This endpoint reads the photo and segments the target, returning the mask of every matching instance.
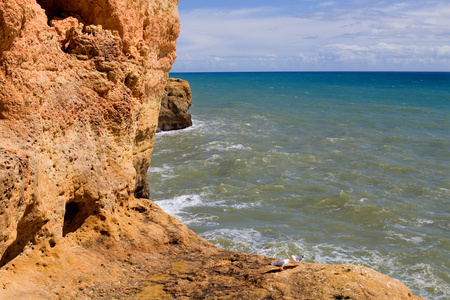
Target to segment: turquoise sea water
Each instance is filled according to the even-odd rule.
[[[450,73],[185,73],[170,75],[188,80],[191,86],[194,102],[190,110],[195,126],[181,131],[157,134],[149,175],[151,198],[169,213],[180,219],[190,228],[216,245],[233,250],[282,258],[295,254],[304,254],[306,261],[337,264],[346,263],[368,266],[403,282],[416,294],[429,299],[450,299],[450,207]]]

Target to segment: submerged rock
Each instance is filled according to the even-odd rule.
[[[180,79],[169,78],[165,90],[165,94],[162,99],[161,104],[161,108],[158,121],[158,131],[168,131],[186,128],[192,126],[191,116],[188,112],[189,107],[192,105],[192,101],[191,90],[188,82],[184,80]]]

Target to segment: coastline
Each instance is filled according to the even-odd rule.
[[[161,102],[169,73],[176,56],[175,49],[180,26],[176,0],[139,1],[125,7],[122,2],[104,0],[94,12],[89,1],[52,2],[28,0],[14,0],[0,3],[0,23],[5,30],[0,46],[0,142],[0,299],[173,299],[224,299],[247,298],[278,299],[421,299],[400,282],[373,270],[357,266],[302,263],[274,271],[268,265],[272,258],[229,251],[214,246],[193,232],[150,200],[147,173],[153,148]]]
[[[195,98],[193,108],[194,128],[157,137],[149,174],[153,200],[167,212],[183,221],[188,227],[217,246],[232,250],[281,258],[294,254],[305,254],[306,261],[336,264],[344,263],[364,265],[400,280],[416,293],[428,299],[445,299],[449,292],[445,264],[446,215],[439,212],[448,197],[447,165],[445,158],[448,152],[448,119],[448,85],[442,84],[447,75],[436,81],[434,76],[400,74],[387,78],[382,74],[370,74],[358,80],[344,74],[242,74],[190,74],[181,77],[190,81]]]
[[[46,299],[56,297],[60,299],[109,299],[234,299],[243,297],[252,299],[424,299],[414,295],[400,282],[366,267],[347,265],[330,265],[311,263],[289,264],[282,270],[268,265],[277,259],[226,250],[214,246],[195,234],[179,221],[165,213],[155,204],[150,201],[141,199],[130,202],[113,215],[101,218],[90,217],[81,228],[62,239],[30,251],[26,251],[10,263],[0,269],[0,281],[2,288],[0,299]]]

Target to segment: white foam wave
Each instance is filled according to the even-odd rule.
[[[239,144],[235,144],[217,141],[213,141],[211,142],[210,142],[206,145],[204,150],[207,151],[216,151],[225,152],[233,150],[241,150],[248,151],[252,150],[252,148],[244,146],[245,145]]]
[[[167,164],[163,164],[163,166],[161,167],[154,167],[150,166],[149,168],[149,172],[154,173],[162,173],[173,172],[173,167],[171,165]]]
[[[189,194],[178,196],[168,199],[154,200],[165,212],[176,217],[177,218],[187,225],[199,225],[207,227],[220,224],[216,222],[218,220],[218,216],[207,213],[196,213],[197,208],[206,207],[216,207],[214,208],[223,207],[225,211],[229,204],[225,204],[225,200],[214,200],[208,199],[208,193],[203,193],[199,194]]]
[[[162,178],[163,180],[176,178],[178,175],[174,173],[174,167],[168,164],[163,164],[163,166],[161,167],[150,167],[148,170],[147,174],[148,174],[151,176],[157,176],[155,175],[161,176],[161,180]]]
[[[340,138],[326,138],[326,140],[332,143],[344,142],[353,141],[354,139],[350,137],[344,137]]]
[[[351,247],[335,245],[336,244],[323,244],[315,245],[297,241],[293,242],[291,237],[287,236],[278,236],[273,240],[266,234],[264,229],[244,228],[227,228],[225,229],[216,229],[204,232],[202,236],[218,246],[232,250],[263,255],[271,257],[281,258],[288,257],[293,254],[298,254],[305,255],[305,261],[310,262],[333,264],[343,264],[364,265],[401,281],[413,290],[415,294],[420,295],[428,299],[447,299],[450,294],[450,288],[437,290],[437,287],[442,286],[442,280],[436,274],[436,270],[432,270],[431,265],[424,263],[418,263],[412,266],[412,271],[408,263],[409,271],[405,273],[405,266],[398,257],[386,255],[378,251],[365,248],[355,249]],[[422,242],[423,238],[417,237],[408,238],[406,237],[397,237],[406,239],[412,242]],[[421,287],[426,287],[426,290],[422,290]]]
[[[212,215],[204,213],[201,214],[196,214],[190,215],[190,216],[186,221],[186,219],[181,221],[183,221],[185,225],[200,225],[203,227],[208,227],[217,226],[221,224],[217,222],[218,218],[217,216]]]
[[[213,154],[213,155],[205,160],[205,162],[212,162],[217,163],[215,162],[220,161],[222,160],[222,156],[215,154]]]
[[[177,130],[166,131],[162,131],[157,133],[157,138],[166,136],[185,135],[187,131],[188,132],[193,131],[197,131],[205,127],[206,123],[205,121],[195,120],[197,119],[192,118],[192,126],[185,128]]]
[[[221,229],[216,229],[204,232],[205,233],[200,234],[209,241],[217,246],[231,250],[236,251],[251,253],[255,253],[255,246],[262,238],[262,234],[258,231],[254,229],[250,228],[223,228]],[[261,250],[258,254],[266,255]]]
[[[201,206],[203,202],[201,196],[196,194],[190,195],[183,195],[179,196],[169,199],[159,200],[155,201],[164,211],[184,221],[182,217],[182,212],[186,209],[190,207],[196,207]]]
[[[229,205],[227,206],[230,206],[235,209],[241,210],[242,209],[248,209],[257,206],[261,205],[259,201],[255,201],[253,202],[236,202]],[[228,208],[223,209],[226,211],[227,209]]]
[[[208,237],[214,238],[218,236],[225,237],[227,237],[231,239],[236,242],[248,242],[257,240],[261,239],[262,235],[260,232],[254,229],[250,228],[229,228],[225,229],[223,228],[221,229],[216,229],[203,233],[202,235],[207,238]]]
[[[432,224],[435,222],[432,220],[420,219],[416,219],[416,222],[419,224]]]

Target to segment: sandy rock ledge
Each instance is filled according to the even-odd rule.
[[[57,239],[27,249],[15,259],[0,269],[0,299],[334,299],[423,299],[415,296],[400,282],[366,267],[349,265],[329,265],[310,263],[289,264],[282,271],[269,265],[274,259],[256,255],[251,255],[229,251],[215,247],[193,233],[177,220],[163,212],[156,204],[144,199],[132,201],[111,215],[90,216],[78,230],[69,234],[65,238]]]

